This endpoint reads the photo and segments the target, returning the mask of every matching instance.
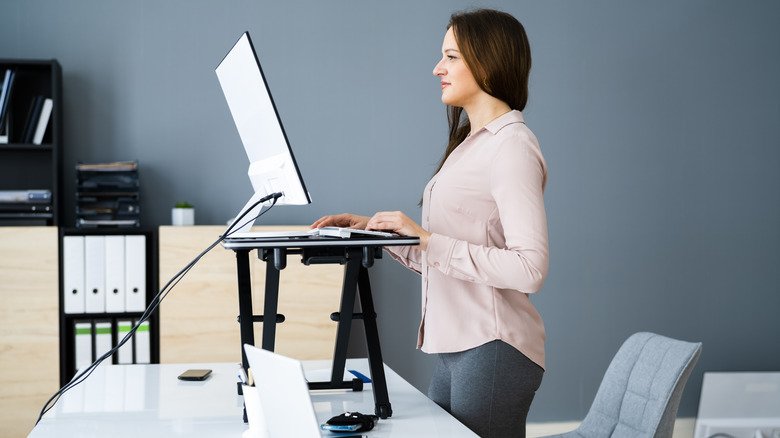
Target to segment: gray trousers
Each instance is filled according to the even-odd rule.
[[[544,370],[513,347],[501,340],[496,340],[462,352],[436,354],[436,366],[428,393],[430,398],[481,437],[525,437],[526,418],[533,398],[542,381]]]

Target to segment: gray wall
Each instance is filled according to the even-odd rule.
[[[704,341],[704,353],[682,400],[680,415],[695,416],[703,370],[780,370],[776,311],[780,306],[780,143],[777,129],[780,113],[780,3],[769,1],[640,1],[536,2],[503,0],[484,4],[511,12],[526,25],[534,55],[530,104],[524,114],[540,141],[551,171],[546,197],[551,243],[551,272],[544,290],[534,298],[548,329],[548,370],[530,415],[531,420],[576,419],[584,416],[610,359],[623,340],[633,332],[647,330],[687,340]],[[280,207],[267,215],[266,224],[304,224],[330,212],[398,209],[418,218],[417,200],[445,144],[446,126],[437,81],[431,76],[450,11],[475,5],[469,2],[265,1],[113,1],[3,0],[0,9],[0,57],[58,58],[65,74],[65,199],[72,203],[74,162],[139,159],[141,166],[144,226],[169,223],[169,208],[179,199],[195,204],[199,224],[224,223],[250,196],[246,159],[212,69],[241,32],[250,30],[314,202],[310,207]],[[432,360],[413,348],[419,315],[419,278],[385,259],[372,272],[386,362],[422,389],[426,387]],[[73,208],[65,211],[72,224]]]

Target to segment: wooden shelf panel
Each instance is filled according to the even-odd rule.
[[[58,308],[58,254],[57,231],[56,227],[0,227],[0,296],[4,300],[0,310],[0,385],[4,394],[0,399],[0,421],[5,436],[26,436],[31,430],[43,404],[59,387],[59,333],[57,321]]]
[[[239,311],[235,252],[218,247],[207,254],[172,291],[161,305],[160,322],[160,347],[161,363],[240,361],[240,330],[236,318]],[[332,358],[337,325],[328,316],[339,309],[344,267],[339,265],[320,265],[304,266],[300,261],[300,255],[289,255],[286,269],[280,272],[279,311],[287,320],[277,326],[276,352],[302,360]],[[178,227],[160,227],[160,285],[164,283],[224,231],[224,226],[200,226]],[[254,314],[262,314],[264,290],[265,265],[253,252],[250,256]],[[257,230],[306,230],[307,226],[266,226],[253,228]],[[255,340],[258,345],[262,337],[262,323],[255,325]]]

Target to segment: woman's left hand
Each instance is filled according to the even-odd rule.
[[[366,229],[370,230],[391,231],[404,236],[412,236],[420,238],[419,248],[424,251],[427,250],[428,241],[431,234],[424,229],[403,213],[399,211],[392,212],[378,212],[373,215],[368,222]]]

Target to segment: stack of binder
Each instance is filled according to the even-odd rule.
[[[47,220],[52,218],[52,202],[51,191],[47,190],[0,190],[0,219],[4,222],[11,220],[15,221],[24,220]]]
[[[90,236],[64,236],[63,241],[63,294],[64,312],[69,314],[80,313],[109,313],[142,312],[146,307],[146,241],[144,235],[126,235]]]
[[[113,227],[140,227],[138,163],[134,161],[122,162],[91,164],[78,163],[76,167],[77,175],[77,192],[76,225],[80,228]]]
[[[118,344],[139,320],[147,306],[147,289],[151,278],[147,268],[150,242],[146,233],[106,231],[67,231],[62,234],[61,273],[62,330],[66,353],[61,360],[61,377],[65,382],[71,379],[77,370],[82,370]],[[141,324],[131,339],[120,348],[106,364],[150,363],[157,356],[153,352],[153,335],[157,322],[153,319]]]
[[[103,320],[93,321],[89,320],[79,321],[74,324],[75,367],[77,371],[85,368],[112,348],[123,338],[138,321],[131,319],[117,319],[115,334],[110,320]],[[117,351],[115,364],[146,364],[151,363],[149,321],[141,323],[133,337]],[[106,363],[113,363],[112,359]]]

